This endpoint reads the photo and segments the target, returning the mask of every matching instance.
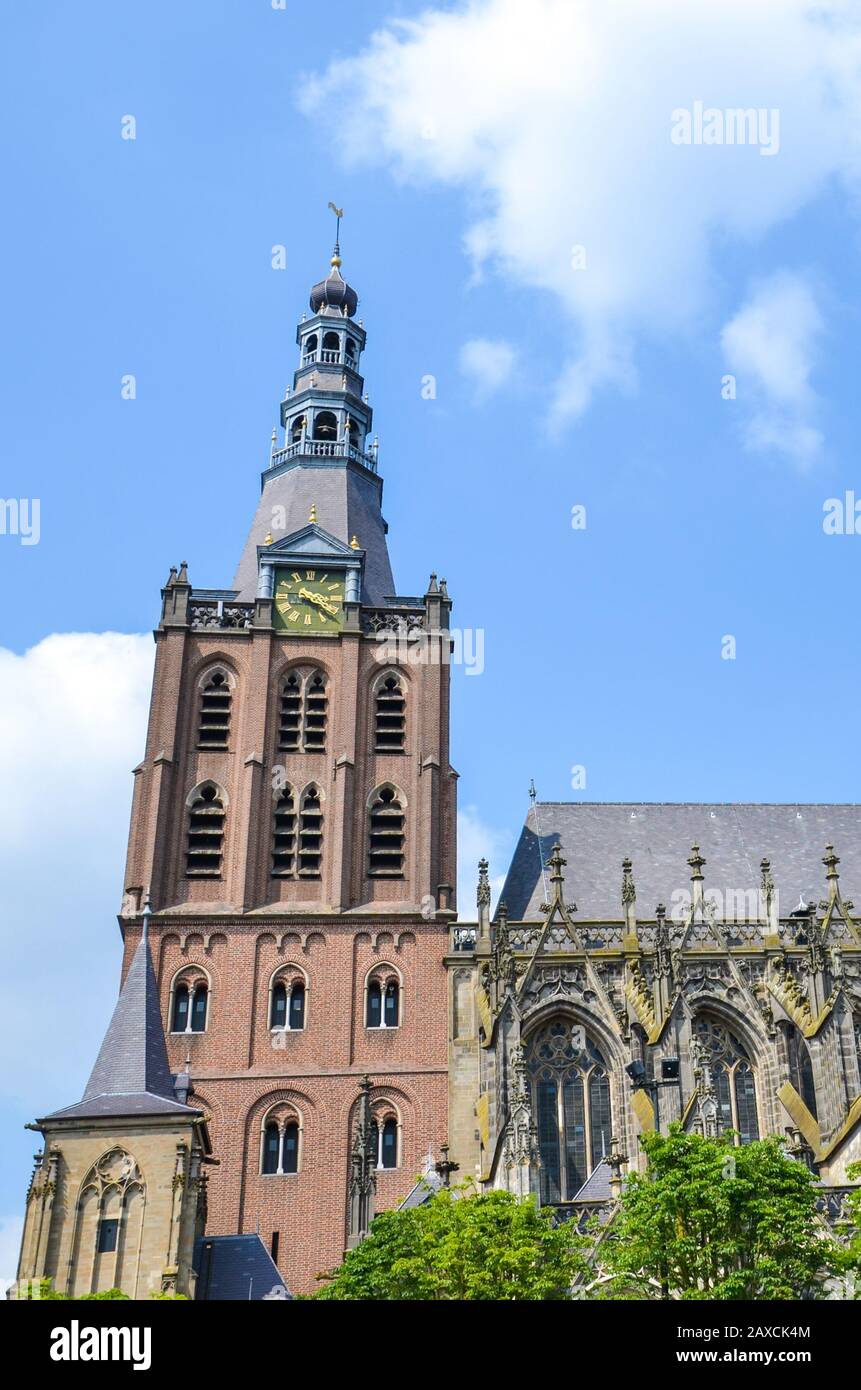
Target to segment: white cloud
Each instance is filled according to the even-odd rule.
[[[131,770],[143,756],[154,652],[152,637],[105,634],[52,635],[21,656],[0,648],[0,942],[4,963],[0,992],[0,1093],[9,1104],[45,1108],[75,1100],[100,1042],[117,992],[120,942],[115,916],[119,908],[132,785]]]
[[[823,438],[812,422],[818,402],[809,381],[823,327],[821,316],[811,289],[799,276],[781,271],[755,286],[749,299],[722,331],[721,340],[729,369],[737,379],[737,399],[742,406],[748,402],[745,443],[751,450],[772,450],[787,453],[801,463],[810,462],[820,449]]]
[[[711,295],[715,255],[736,241],[756,241],[818,194],[835,175],[855,180],[859,172],[861,13],[850,0],[726,0],[718,7],[681,0],[467,0],[453,8],[430,8],[415,20],[396,20],[376,33],[359,55],[335,62],[305,85],[301,102],[306,111],[338,111],[342,146],[351,161],[386,163],[398,179],[458,187],[468,194],[471,220],[464,231],[465,245],[479,270],[490,269],[516,284],[550,292],[570,320],[568,355],[556,382],[555,422],[583,412],[597,390],[630,383],[635,342],[700,328]],[[750,108],[779,112],[780,150],[764,159],[756,146],[673,143],[674,114],[699,102],[723,110]]]
[[[23,1217],[19,1215],[0,1217],[0,1298],[4,1297],[7,1289],[16,1277],[23,1224]],[[22,1177],[22,1183],[26,1180]]]
[[[513,838],[510,831],[495,828],[484,821],[475,805],[469,805],[458,810],[458,879],[457,892],[458,910],[461,921],[474,921],[476,917],[476,891],[478,879],[478,862],[482,857],[488,860],[493,903],[501,892],[513,847]]]
[[[511,344],[503,340],[477,338],[465,342],[460,350],[459,363],[461,372],[472,380],[479,399],[486,399],[499,390],[509,381],[516,363],[516,353]]]

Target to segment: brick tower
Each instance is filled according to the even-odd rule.
[[[423,597],[396,597],[387,549],[376,441],[360,368],[365,339],[354,290],[342,279],[337,241],[329,273],[311,292],[310,309],[298,326],[299,365],[280,409],[283,445],[274,433],[261,499],[231,588],[195,589],[184,565],[171,572],[163,597],[145,758],[137,769],[121,922],[127,971],[140,937],[146,892],[154,908],[149,931],[171,1068],[190,1072],[192,1103],[208,1115],[217,1166],[209,1183],[208,1234],[259,1231],[292,1291],[307,1291],[362,1236],[372,1211],[395,1205],[408,1193],[428,1151],[446,1139],[447,1007],[445,959],[454,911],[456,777],[449,764],[449,597],[433,575]]]

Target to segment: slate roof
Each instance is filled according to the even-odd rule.
[[[577,1203],[590,1203],[605,1202],[609,1200],[612,1194],[610,1183],[611,1175],[611,1168],[606,1158],[602,1158],[585,1182],[577,1192],[573,1200]]]
[[[421,1206],[439,1191],[442,1186],[442,1179],[440,1174],[436,1171],[433,1153],[431,1149],[426,1158],[424,1171],[408,1194],[399,1205],[398,1210],[410,1209]]]
[[[688,803],[569,803],[543,802],[530,809],[510,866],[502,893],[512,920],[540,920],[544,891],[541,866],[558,838],[567,861],[564,890],[566,901],[577,903],[577,920],[621,920],[621,860],[632,859],[639,917],[652,919],[659,900],[671,911],[676,890],[690,890],[690,869],[686,861],[695,842],[705,860],[704,889],[725,895],[759,888],[761,858],[768,858],[779,895],[780,916],[788,916],[803,898],[805,902],[825,898],[826,879],[821,859],[829,842],[840,857],[841,892],[861,904],[861,804]]]
[[[145,930],[131,965],[81,1101],[44,1117],[50,1119],[171,1114],[187,1116],[201,1112],[177,1101],[164,1038],[157,986],[149,946],[148,935]]]
[[[292,1297],[285,1288],[280,1272],[257,1234],[204,1236],[195,1241],[194,1266],[197,1273],[196,1301],[250,1301],[261,1301],[274,1290],[284,1289],[286,1298]]]
[[[365,554],[362,602],[371,605],[380,605],[396,592],[387,548],[386,525],[380,510],[382,484],[380,478],[367,476],[362,469],[337,458],[323,466],[297,465],[266,479],[257,509],[232,586],[241,601],[252,601],[257,591],[258,572],[257,549],[271,530],[276,507],[284,518],[283,530],[279,527],[274,539],[297,532],[308,524],[311,506],[315,505],[319,527],[349,546],[354,534]]]

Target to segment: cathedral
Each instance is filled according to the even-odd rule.
[[[18,1280],[47,1280],[72,1295],[118,1287],[136,1299],[161,1291],[206,1299],[282,1297],[311,1291],[366,1234],[375,1212],[420,1200],[452,1174],[536,1198],[575,1221],[612,1203],[626,1172],[638,1164],[638,1135],[675,1121],[709,1135],[732,1129],[739,1144],[775,1132],[818,1174],[824,1217],[838,1220],[850,1161],[861,1157],[861,924],[842,885],[861,894],[861,806],[533,803],[493,916],[488,863],[478,865],[476,911],[456,912],[456,777],[449,756],[451,603],[445,580],[432,573],[420,594],[398,595],[389,562],[376,437],[361,367],[366,335],[337,245],[297,330],[298,362],[261,479],[261,496],[230,587],[195,588],[184,564],[171,570],[163,591],[146,747],[135,780],[120,926],[125,950],[119,1000],[82,1099],[34,1121],[42,1140],[28,1194]]]

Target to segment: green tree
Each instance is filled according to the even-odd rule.
[[[451,1190],[442,1190],[414,1209],[384,1212],[377,1216],[366,1239],[349,1254],[328,1285],[314,1296],[323,1300],[556,1300],[568,1298],[575,1276],[584,1269],[583,1249],[588,1244],[571,1224],[554,1225],[550,1211],[540,1211],[533,1199],[519,1199],[501,1190],[476,1194],[466,1184]]]
[[[804,1164],[787,1157],[777,1136],[735,1148],[731,1134],[712,1141],[673,1126],[668,1136],[651,1133],[640,1139],[648,1160],[647,1172],[628,1177],[619,1213],[596,1254],[603,1273],[610,1276],[603,1296],[733,1300],[793,1300],[813,1291],[841,1263],[838,1250],[817,1219],[813,1176]]]

